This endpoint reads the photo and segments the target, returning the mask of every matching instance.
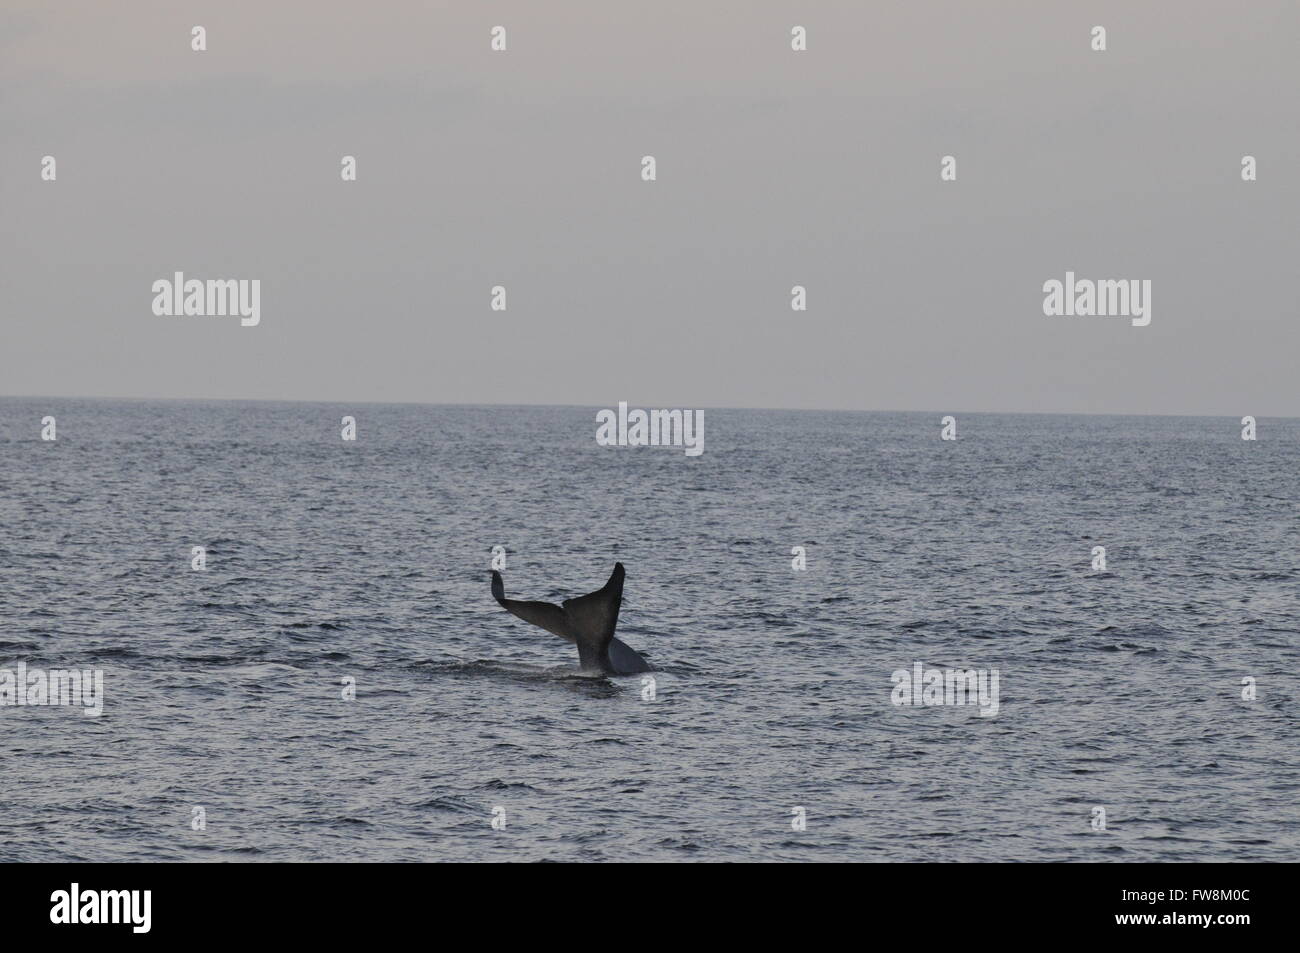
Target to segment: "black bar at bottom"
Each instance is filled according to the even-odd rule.
[[[1117,865],[806,865],[798,870],[776,865],[689,865],[675,870],[621,864],[612,870],[494,865],[256,865],[53,864],[0,866],[0,904],[7,939],[119,941],[257,939],[304,941],[399,940],[416,930],[489,927],[496,942],[511,930],[538,931],[582,926],[677,931],[689,919],[710,933],[780,926],[820,933],[833,925],[865,938],[890,928],[903,928],[919,942],[1044,936],[1088,937],[1196,938],[1225,944],[1282,932],[1289,919],[1280,909],[1294,871],[1291,866],[1207,864]]]

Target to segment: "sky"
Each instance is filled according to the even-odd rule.
[[[1291,0],[1236,2],[714,2],[396,2],[7,0],[0,14],[0,395],[86,396],[642,406],[1300,416],[1300,325],[1292,279],[1300,253],[1300,5]],[[154,315],[152,283],[179,270],[189,278],[260,279],[262,321]],[[1079,278],[1151,280],[1151,324],[1135,328],[1127,318],[1044,316],[1044,281]],[[1258,181],[1241,181],[1242,156],[1256,156]],[[807,52],[791,51],[792,26],[807,28]],[[957,180],[940,181],[942,156],[956,157]],[[807,288],[807,311],[790,309],[792,286]],[[356,156],[357,181],[341,180],[342,156]],[[506,27],[507,51],[489,49],[493,26]],[[206,28],[207,51],[191,50],[192,26]],[[1093,26],[1106,27],[1107,51],[1091,50]],[[655,156],[657,180],[641,180],[642,156]],[[490,309],[495,285],[506,287],[507,311]],[[43,156],[55,156],[57,180],[41,180]]]

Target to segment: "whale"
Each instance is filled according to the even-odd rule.
[[[640,654],[614,636],[621,604],[625,575],[624,566],[619,561],[605,585],[600,589],[582,596],[566,600],[559,606],[547,602],[506,599],[501,573],[492,570],[491,592],[497,602],[514,615],[576,645],[582,671],[607,675],[629,675],[652,671],[651,667]]]

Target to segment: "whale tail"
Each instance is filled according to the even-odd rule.
[[[609,658],[609,648],[613,640],[621,604],[625,573],[622,563],[618,562],[605,586],[595,592],[562,602],[563,612],[568,617],[579,654],[580,662],[584,669],[614,670]]]
[[[513,600],[505,598],[503,581],[500,573],[494,570],[492,574],[491,591],[497,602],[513,614],[558,636],[575,642],[569,621],[563,609],[552,604],[538,601]]]
[[[651,671],[649,664],[636,652],[614,636],[621,605],[625,571],[620,561],[604,586],[595,592],[565,601],[559,606],[544,602],[505,599],[503,581],[499,573],[493,570],[491,588],[495,600],[516,616],[576,644],[582,669],[615,674],[631,674]]]

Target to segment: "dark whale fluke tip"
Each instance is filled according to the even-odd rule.
[[[491,574],[492,575],[491,588],[492,594],[497,601],[504,604],[504,587],[502,577],[498,571],[493,570]]]

